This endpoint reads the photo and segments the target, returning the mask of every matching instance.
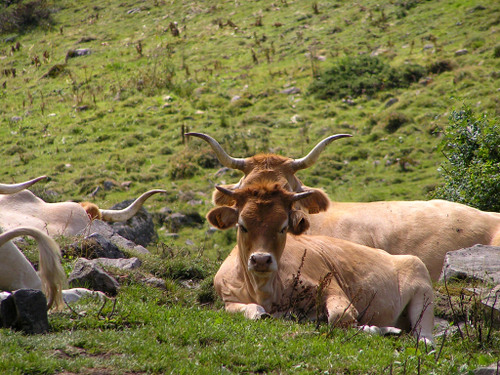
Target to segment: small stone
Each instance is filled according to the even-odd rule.
[[[461,49],[456,51],[455,50],[455,55],[457,56],[461,56],[467,54],[468,54],[468,50],[466,49]]]

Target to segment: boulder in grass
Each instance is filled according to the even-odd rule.
[[[34,289],[20,289],[13,292],[0,302],[0,310],[1,322],[3,327],[10,328],[28,334],[38,334],[48,332],[49,326],[47,312],[47,301],[45,296],[42,291]]]

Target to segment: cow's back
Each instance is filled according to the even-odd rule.
[[[399,257],[393,256],[382,250],[376,249],[339,239],[323,236],[293,236],[289,235],[280,265],[280,273],[284,278],[296,275],[300,267],[300,277],[306,283],[316,285],[331,272],[331,279],[328,288],[332,288],[334,292],[340,288],[346,294],[360,314],[360,324],[388,325],[394,324],[397,314],[401,309],[402,301],[399,290],[399,277],[396,263]]]
[[[82,231],[88,225],[90,221],[84,209],[77,203],[71,202],[49,203],[45,202],[28,190],[24,190],[18,193],[9,195],[0,195],[0,226],[6,230],[28,225],[46,232],[50,235],[75,235]]]
[[[496,232],[500,231],[500,214],[484,212],[461,204],[440,200],[429,201],[398,201],[359,203],[349,203],[333,202],[325,214],[309,215],[310,225],[309,234],[320,234],[344,239],[368,246],[383,249],[392,254],[409,254],[418,256],[424,263],[428,269],[433,279],[437,279],[441,271],[445,252],[475,245],[476,243],[490,244]]]

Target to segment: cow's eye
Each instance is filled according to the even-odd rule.
[[[287,228],[287,226],[285,226],[279,231],[282,235],[283,234],[286,232]]]
[[[240,229],[243,233],[247,233],[248,231],[242,224],[238,224],[238,225]]]

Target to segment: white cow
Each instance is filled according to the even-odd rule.
[[[10,185],[0,184],[0,206],[0,227],[6,230],[22,226],[34,227],[44,231],[51,236],[64,235],[69,236],[81,234],[90,224],[92,219],[101,219],[105,221],[126,221],[135,215],[150,196],[159,193],[166,193],[166,191],[158,189],[148,191],[135,200],[130,206],[121,210],[108,210],[100,209],[94,204],[86,202],[81,203],[67,202],[47,203],[25,188],[46,177],[42,176],[24,183]]]

